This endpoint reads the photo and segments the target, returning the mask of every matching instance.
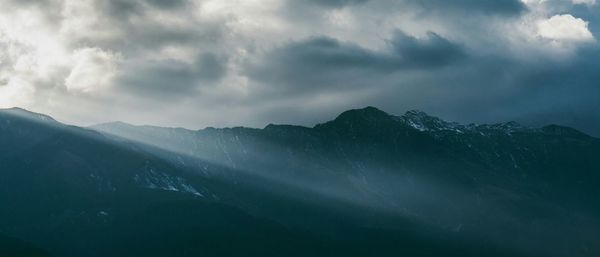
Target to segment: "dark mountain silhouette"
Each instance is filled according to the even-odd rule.
[[[512,122],[489,125],[464,125],[445,121],[418,111],[410,111],[401,116],[390,115],[373,107],[343,112],[335,119],[312,128],[287,125],[269,125],[263,129],[235,128],[192,130],[131,125],[119,122],[84,128],[64,125],[47,116],[18,109],[0,111],[0,226],[0,233],[31,243],[55,256],[566,256],[595,256],[600,253],[599,204],[596,198],[600,189],[600,141],[573,129],[554,125],[540,128],[528,128]]]

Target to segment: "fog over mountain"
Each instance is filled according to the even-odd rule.
[[[600,179],[600,140],[572,128],[555,125],[532,128],[513,122],[480,125],[449,122],[420,111],[409,111],[398,117],[372,107],[345,111],[334,119],[311,127],[271,124],[262,129],[239,127],[196,130],[131,125],[120,121],[84,128],[63,124],[48,116],[16,108],[0,110],[0,220],[0,253],[6,252],[10,256],[501,256],[597,256],[600,252],[600,206],[597,201]]]

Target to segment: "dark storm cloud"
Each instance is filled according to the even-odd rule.
[[[371,3],[377,5],[394,9],[399,7],[404,8],[410,8],[410,6],[418,6],[427,11],[444,12],[456,12],[468,14],[481,13],[492,15],[499,15],[512,16],[521,14],[527,10],[527,6],[520,0],[310,0],[305,3],[310,3],[314,5],[329,8],[339,8],[349,6]],[[296,1],[287,0],[297,5]],[[405,4],[409,4],[407,7]]]
[[[141,63],[135,62],[127,64],[117,80],[119,86],[130,92],[141,95],[159,98],[164,96],[169,97],[180,97],[190,93],[199,87],[211,85],[224,77],[226,73],[226,67],[227,59],[223,57],[208,53],[200,55],[192,64],[174,60],[150,61]]]
[[[109,17],[107,26],[115,27],[123,31],[126,37],[104,42],[97,40],[88,43],[86,37],[82,40],[84,44],[94,43],[110,48],[126,52],[131,51],[142,52],[145,50],[155,51],[164,46],[173,45],[188,45],[198,47],[207,47],[207,44],[218,44],[222,39],[223,35],[227,29],[222,20],[194,20],[193,17],[189,17],[189,22],[185,24],[172,24],[160,19],[154,19],[153,14],[147,13],[149,9],[158,8],[180,18],[184,18],[190,15],[187,11],[178,8],[192,4],[186,0],[166,1],[168,0],[146,0],[142,1],[120,0],[111,0],[99,3],[108,17]],[[132,22],[131,17],[137,17]]]
[[[109,1],[104,1],[99,4],[104,8],[104,12],[106,12],[108,16],[115,19],[122,20],[128,19],[131,15],[136,14],[142,14],[143,10],[142,6],[139,1],[123,0],[107,0]]]
[[[373,51],[349,42],[344,42],[324,36],[311,38],[303,41],[289,43],[266,54],[258,64],[250,64],[247,68],[248,75],[256,80],[277,85],[279,91],[284,84],[293,86],[292,91],[303,90],[311,88],[336,87],[340,85],[350,86],[356,78],[371,78],[400,71],[420,69],[437,69],[465,59],[467,55],[463,47],[446,39],[435,33],[431,32],[427,33],[425,38],[416,38],[397,30],[389,41],[389,49],[382,51]]]
[[[183,45],[200,47],[209,44],[218,44],[223,38],[223,33],[227,29],[220,24],[209,22],[203,23],[197,27],[188,27],[168,26],[149,22],[145,24],[133,25],[127,25],[130,32],[125,40],[116,43],[124,43],[123,47],[129,47],[131,51],[137,51],[146,49],[157,50],[164,46],[175,45]]]
[[[147,0],[145,1],[154,6],[165,9],[174,9],[184,7],[190,2],[187,0]]]
[[[393,38],[389,42],[400,58],[410,66],[417,67],[437,67],[447,65],[466,57],[466,53],[461,45],[451,42],[448,40],[433,32],[428,32],[425,39],[418,39],[404,33],[404,32],[397,30],[394,34]]]
[[[350,5],[360,4],[365,3],[370,0],[309,0],[311,3],[325,7],[332,8],[338,8]]]
[[[408,2],[418,5],[427,10],[448,11],[459,12],[468,14],[474,12],[481,12],[486,14],[511,15],[517,15],[524,12],[528,9],[521,0],[408,0]]]
[[[258,64],[247,65],[247,73],[251,78],[262,83],[267,83],[275,91],[287,91],[312,94],[313,90],[323,87],[337,87],[342,83],[348,85],[352,84],[351,77],[360,76],[370,76],[369,73],[384,71],[389,72],[392,65],[391,60],[379,54],[350,43],[346,43],[327,37],[317,37],[302,41],[290,43],[280,48],[274,49],[261,59]]]
[[[178,9],[185,7],[191,4],[188,0],[119,0],[107,0],[96,3],[103,7],[109,16],[114,18],[121,19],[128,19],[132,15],[139,15],[146,11],[146,8],[151,7],[160,9],[165,10],[174,11],[178,11]]]

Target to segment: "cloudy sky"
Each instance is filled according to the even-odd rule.
[[[17,106],[49,114],[64,122],[82,125],[118,120],[139,124],[149,124],[195,128],[238,125],[261,127],[269,123],[286,123],[310,125],[332,118],[340,111],[372,105],[392,113],[401,114],[410,109],[418,109],[452,120],[477,123],[515,120],[532,125],[556,123],[572,126],[600,136],[600,1],[592,0],[202,0],[0,0],[0,108]]]

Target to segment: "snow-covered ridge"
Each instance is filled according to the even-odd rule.
[[[444,131],[442,130],[453,131],[459,133],[464,133],[465,130],[467,130],[466,126],[460,124],[455,122],[448,122],[436,117],[431,116],[424,112],[416,110],[412,110],[407,112],[402,116],[393,116],[396,120],[405,124],[420,131]]]
[[[527,127],[513,121],[491,124],[471,124],[465,125],[455,122],[451,122],[445,121],[435,116],[431,116],[424,112],[416,110],[411,110],[400,116],[393,116],[395,120],[422,132],[450,132],[460,134],[470,133],[484,135],[490,133],[511,134],[517,132],[530,132],[539,131],[539,129]]]

